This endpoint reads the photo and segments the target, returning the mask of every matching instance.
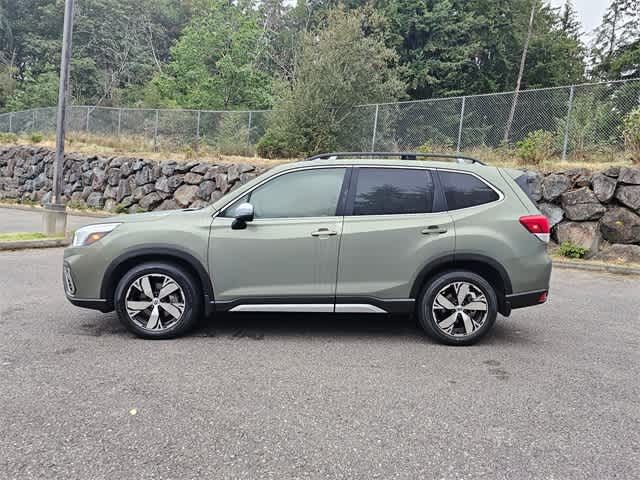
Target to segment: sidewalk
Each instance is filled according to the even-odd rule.
[[[29,232],[42,232],[42,227],[43,215],[42,210],[38,210],[34,209],[33,211],[0,206],[0,233]],[[67,224],[68,231],[73,231],[87,224],[100,222],[99,218],[83,216],[68,215]]]

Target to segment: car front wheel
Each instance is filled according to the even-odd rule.
[[[418,313],[420,322],[427,335],[440,342],[450,345],[470,345],[475,343],[489,331],[495,321],[497,314],[497,298],[494,288],[482,277],[472,272],[462,271],[443,272],[431,281],[423,290],[418,307]]]
[[[172,338],[183,334],[193,327],[199,318],[202,308],[202,297],[198,284],[192,275],[178,266],[169,263],[153,262],[135,266],[125,274],[116,288],[114,301],[117,314],[120,320],[127,328],[140,337],[157,339]]]

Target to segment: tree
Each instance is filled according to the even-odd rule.
[[[515,85],[523,47],[527,33],[532,0],[389,0],[375,2],[389,24],[388,44],[398,52],[403,69],[402,73],[409,86],[409,93],[412,98],[425,98],[511,90]],[[524,88],[555,86],[582,79],[584,70],[584,49],[575,33],[562,29],[560,14],[540,0],[533,0],[537,12],[522,83]]]
[[[613,79],[622,79],[640,76],[640,39],[634,42],[619,48],[610,58],[607,65],[608,69],[607,73],[607,77]]]
[[[116,104],[120,102],[122,89],[146,83],[168,58],[169,46],[180,31],[189,13],[188,3],[177,0],[139,0],[135,2],[123,2],[119,0],[83,0],[76,3],[71,91],[74,102]],[[12,75],[16,83],[16,94],[22,98],[15,101],[22,104],[26,101],[25,90],[39,84],[48,85],[49,76],[38,80],[43,74],[57,74],[62,34],[62,18],[64,2],[57,0],[0,0],[0,62],[5,63],[11,58]],[[45,93],[40,99],[49,98]]]
[[[605,79],[613,78],[621,73],[620,61],[615,68],[613,62],[622,52],[626,51],[626,55],[635,48],[631,47],[640,40],[640,0],[612,0],[604,15],[600,25],[596,30],[596,36],[593,44],[592,53],[593,75]],[[623,59],[622,64],[626,63]]]
[[[324,22],[315,29],[303,35],[300,50],[295,62],[295,74],[290,88],[285,91],[276,105],[275,117],[270,127],[260,142],[259,148],[264,155],[292,155],[334,150],[346,144],[353,133],[347,126],[366,127],[366,123],[353,121],[353,115],[358,115],[357,105],[375,102],[393,101],[403,95],[404,86],[395,67],[397,55],[387,47],[379,34],[364,34],[368,27],[378,21],[374,13],[359,9],[351,11],[335,9],[329,12]]]
[[[234,3],[227,0],[200,0],[194,4],[194,15],[176,44],[171,50],[172,60],[152,82],[147,93],[147,99],[154,99],[162,105],[204,109],[213,108],[225,109],[242,107],[249,108],[264,108],[270,106],[271,86],[270,78],[257,66],[262,48],[263,31],[260,27],[258,15],[252,2]]]
[[[560,29],[567,37],[579,42],[581,37],[581,29],[582,27],[577,17],[577,14],[571,0],[567,0],[563,6],[559,17]]]
[[[580,25],[572,11],[568,8],[569,4],[565,4],[565,9],[562,15],[544,3],[539,2],[536,17],[536,23],[525,70],[524,85],[528,88],[536,88],[558,86],[579,83],[584,80],[586,66],[585,61],[586,49],[580,38]]]

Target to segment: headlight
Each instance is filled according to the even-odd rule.
[[[101,239],[122,223],[110,223],[106,224],[90,225],[79,229],[75,232],[72,246],[87,246],[92,244]]]

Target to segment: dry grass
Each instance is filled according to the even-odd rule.
[[[271,167],[292,161],[291,159],[266,159],[255,156],[244,156],[223,154],[206,145],[200,146],[174,147],[170,145],[159,145],[157,149],[147,141],[141,138],[131,137],[106,137],[76,133],[68,135],[65,145],[66,152],[110,157],[117,156],[133,156],[153,160],[198,161],[216,163],[249,163],[264,167]],[[45,135],[42,141],[36,145],[53,150],[55,149],[55,139],[53,135]],[[35,145],[28,136],[19,136],[17,141],[3,144],[8,145]]]
[[[224,154],[207,145],[177,146],[162,142],[156,148],[149,140],[142,137],[114,137],[90,135],[82,133],[73,133],[68,136],[65,149],[69,152],[92,155],[111,156],[134,156],[155,160],[198,161],[216,163],[249,163],[263,167],[271,167],[293,161],[296,159],[267,159],[256,156],[245,156]],[[519,160],[513,150],[504,148],[478,147],[464,151],[465,155],[477,158],[490,165],[504,167],[533,169],[543,171],[559,171],[574,168],[587,168],[593,171],[600,170],[613,166],[628,166],[632,163],[628,152],[613,150],[586,154],[563,161],[558,157],[551,158],[537,165],[526,164]],[[54,135],[44,135],[42,141],[36,144],[53,150],[55,146]],[[30,135],[23,135],[10,144],[27,145],[34,145]],[[442,153],[456,153],[450,149],[434,147],[435,151]]]
[[[632,163],[628,152],[610,151],[590,154],[578,157],[573,157],[569,156],[564,162],[560,156],[553,157],[538,164],[529,164],[522,162],[512,150],[503,148],[499,148],[495,149],[486,147],[477,147],[464,152],[465,155],[476,158],[490,165],[509,168],[514,168],[536,170],[544,172],[558,171],[562,171],[575,168],[586,168],[592,171],[603,170],[612,166],[631,166]]]

